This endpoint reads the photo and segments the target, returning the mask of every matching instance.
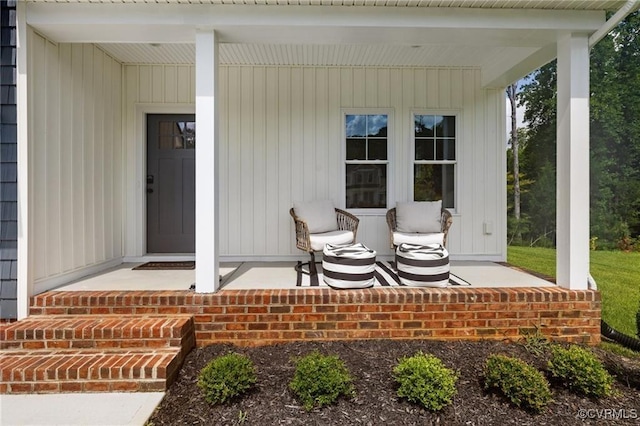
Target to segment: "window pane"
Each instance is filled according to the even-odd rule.
[[[346,156],[347,160],[366,160],[366,139],[347,139],[346,150]]]
[[[387,208],[386,192],[387,168],[385,164],[346,164],[346,208]]]
[[[414,167],[414,201],[426,201],[443,200],[443,207],[454,208],[454,165],[424,164],[416,164]]]
[[[442,165],[443,171],[443,206],[447,208],[455,208],[455,183],[454,185],[455,168],[453,164]]]
[[[368,144],[368,155],[367,160],[387,160],[387,139],[369,139]]]
[[[434,139],[415,139],[415,160],[434,160]]]
[[[181,122],[180,126],[184,139],[184,147],[187,149],[195,149],[195,138],[196,134],[195,126],[195,122]]]
[[[442,140],[443,150],[443,159],[446,160],[455,160],[456,158],[455,147],[455,140],[451,139],[444,139],[446,140]]]
[[[195,122],[169,121],[164,121],[159,123],[159,149],[195,149]]]
[[[365,137],[366,133],[366,115],[346,115],[346,135],[348,138],[353,137]]]
[[[172,149],[174,148],[174,144],[173,137],[171,136],[160,136],[159,141],[159,149]]]
[[[436,136],[441,137],[455,137],[455,116],[437,116],[436,119],[437,119]]]
[[[436,139],[436,160],[455,160],[455,141],[451,139]]]
[[[387,137],[387,115],[368,115],[367,118],[367,136],[372,137]]]
[[[179,132],[179,130],[177,127],[175,122],[171,121],[162,121],[158,123],[159,131],[160,136],[170,136]]]
[[[414,117],[415,137],[434,137],[435,117],[431,115],[417,115]]]

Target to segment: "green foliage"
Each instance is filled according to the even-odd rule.
[[[485,389],[498,389],[516,406],[538,412],[542,411],[551,400],[552,397],[548,382],[542,373],[522,360],[501,355],[491,355],[486,362],[484,374],[485,376]]]
[[[640,236],[640,119],[640,30],[640,11],[630,15],[593,48],[590,55],[590,139],[588,147],[590,154],[590,234],[598,239],[598,249],[639,250],[637,240]],[[557,70],[555,61],[540,68],[525,79],[518,97],[520,105],[526,107],[524,118],[527,123],[526,144],[520,152],[520,172],[533,182],[529,192],[522,194],[521,215],[529,220],[529,228],[522,233],[522,239],[512,241],[517,243],[552,247],[554,242],[555,216],[556,122],[556,98]]]
[[[507,227],[508,245],[514,245],[519,246],[524,245],[528,245],[528,242],[523,239],[523,236],[530,236],[531,225],[530,221],[527,215],[522,215],[521,213],[521,218],[519,220],[514,217],[510,214],[507,218]]]
[[[551,344],[547,337],[543,335],[537,326],[534,331],[528,330],[521,330],[522,338],[522,344],[528,352],[533,354],[538,357],[541,357],[545,355],[550,347]]]
[[[603,251],[599,250],[590,253],[590,271],[598,285],[598,289],[602,297],[602,318],[615,329],[628,335],[634,335],[636,331],[635,314],[638,310],[640,299],[640,252]],[[556,250],[547,248],[509,246],[508,251],[508,262],[513,265],[549,276],[556,277]]]
[[[341,395],[352,396],[356,393],[351,376],[343,361],[337,356],[322,355],[317,350],[296,360],[296,367],[293,379],[289,384],[290,388],[303,404],[304,408],[309,411],[315,406],[320,407],[334,403]]]
[[[624,357],[637,360],[640,359],[640,353],[633,350],[625,347],[620,344],[612,342],[608,342],[602,341],[598,346],[599,348],[614,354]]]
[[[526,196],[524,204],[526,208],[530,223],[529,244],[533,246],[548,247],[553,247],[555,240],[556,216],[555,194],[556,192],[556,173],[555,168],[550,162],[545,162],[537,173],[538,175],[529,192]]]
[[[399,385],[397,393],[399,397],[404,397],[411,402],[420,404],[429,410],[438,411],[450,403],[457,392],[456,387],[457,373],[445,367],[441,360],[432,355],[419,352],[411,357],[403,357],[393,371],[395,380]]]
[[[245,411],[240,410],[238,414],[238,419],[237,423],[238,425],[242,425],[246,422],[248,415],[249,414]]]
[[[574,345],[566,349],[556,345],[552,349],[552,358],[548,363],[549,370],[554,377],[560,379],[562,383],[570,389],[578,392],[586,396],[602,397],[611,395],[613,379],[604,367],[599,359],[590,351],[584,348]]]
[[[248,357],[235,353],[229,353],[229,354],[217,357],[208,363],[201,371],[199,375],[197,384],[203,391],[206,401],[212,404],[224,403],[235,397],[239,396],[245,393],[256,383],[257,379],[254,364]]]

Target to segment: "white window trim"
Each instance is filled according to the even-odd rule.
[[[455,148],[456,160],[444,160],[440,161],[434,160],[422,160],[417,163],[422,164],[455,164],[454,179],[454,208],[447,208],[452,214],[456,214],[459,204],[459,198],[460,164],[461,128],[460,122],[461,118],[461,110],[455,109],[411,109],[409,116],[410,122],[409,126],[410,132],[409,166],[410,168],[408,185],[409,191],[409,201],[414,201],[414,165],[416,164],[415,155],[415,133],[414,124],[416,115],[442,115],[455,116]]]
[[[341,124],[342,128],[341,133],[341,179],[340,202],[340,208],[346,209],[346,168],[346,164],[351,163],[366,164],[368,161],[346,161],[346,115],[387,115],[388,124],[387,133],[387,158],[386,162],[378,161],[369,161],[370,163],[375,164],[386,163],[387,167],[387,195],[385,208],[355,209],[347,209],[351,213],[359,216],[374,215],[376,216],[385,215],[389,207],[391,200],[395,199],[393,195],[393,187],[392,182],[394,175],[394,151],[393,147],[396,140],[394,121],[394,108],[341,108]]]

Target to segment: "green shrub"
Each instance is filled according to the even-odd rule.
[[[586,396],[592,396],[599,397],[611,395],[613,379],[596,356],[590,351],[584,348],[572,344],[568,350],[556,345],[552,349],[552,358],[548,363],[548,367],[553,377],[560,379],[569,389],[580,393]]]
[[[229,354],[217,357],[208,363],[200,372],[197,383],[204,393],[206,401],[212,404],[223,403],[248,391],[257,381],[255,369],[252,361],[247,357],[243,355],[235,353],[229,353]]]
[[[456,387],[457,373],[445,367],[441,360],[432,355],[419,352],[411,357],[403,357],[393,371],[395,380],[399,385],[397,393],[399,397],[404,397],[411,402],[420,404],[429,410],[436,411],[451,403],[453,398],[457,392]]]
[[[519,359],[500,355],[491,355],[486,362],[484,374],[485,376],[485,388],[489,389],[493,388],[498,389],[513,403],[519,407],[539,412],[551,401],[551,393],[548,382],[542,373],[530,365]]]
[[[349,396],[355,395],[355,391],[350,374],[343,361],[337,356],[322,355],[317,350],[296,360],[296,367],[293,379],[289,384],[290,388],[303,404],[304,408],[309,411],[315,406],[320,407],[334,403],[340,395]]]
[[[534,332],[533,330],[521,329],[522,339],[521,338],[522,344],[528,352],[534,355],[539,358],[545,356],[549,349],[551,344],[547,337],[543,335],[539,328],[536,326]]]

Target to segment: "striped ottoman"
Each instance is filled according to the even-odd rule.
[[[441,244],[425,245],[414,245],[403,243],[396,249],[396,262],[398,274],[401,284],[409,286],[434,287],[446,287],[449,282],[449,278],[450,268],[448,251]]]
[[[340,289],[358,289],[372,287],[374,284],[374,276],[376,252],[368,248],[359,242],[358,244],[336,245],[326,244],[323,253],[323,259],[322,264],[324,281],[329,287]]]

